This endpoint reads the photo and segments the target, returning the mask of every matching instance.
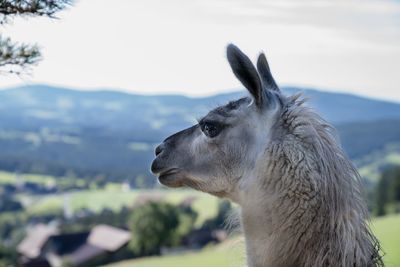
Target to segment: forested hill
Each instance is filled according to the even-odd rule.
[[[130,94],[108,90],[90,91],[83,91],[52,87],[43,84],[0,90],[0,169],[15,171],[41,172],[59,175],[72,172],[80,176],[94,177],[100,173],[114,180],[123,180],[141,175],[150,176],[148,170],[153,154],[153,147],[171,133],[195,123],[195,119],[205,114],[209,109],[246,94],[244,91],[199,98],[192,98],[179,95],[144,95]],[[400,104],[374,100],[347,94],[328,93],[316,90],[290,87],[283,90],[289,95],[301,90],[309,100],[309,105],[316,109],[329,121],[338,126],[345,147],[350,156],[356,158],[383,148],[389,144],[400,144]]]
[[[193,116],[199,116],[210,108],[246,94],[245,90],[241,91],[200,98],[191,98],[179,95],[145,95],[131,94],[108,90],[88,91],[81,91],[41,85],[19,87],[11,89],[0,90],[0,109],[3,120],[11,115],[17,118],[24,118],[28,116],[36,121],[42,120],[46,123],[67,124],[99,125],[118,127],[135,126],[139,121],[149,125],[167,119],[171,115],[177,116],[186,121],[191,121]],[[348,94],[324,92],[312,89],[289,87],[282,90],[288,95],[302,91],[309,100],[309,104],[320,112],[329,122],[336,123],[359,121],[370,121],[379,119],[400,118],[400,104],[359,97]],[[14,121],[16,125],[27,122]]]

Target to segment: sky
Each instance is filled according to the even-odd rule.
[[[193,96],[201,96],[236,90],[242,86],[234,77],[226,60],[225,50],[228,43],[236,43],[254,62],[261,51],[266,53],[272,72],[279,85],[314,87],[322,90],[339,91],[400,102],[400,1],[388,0],[187,0],[77,0],[73,6],[59,14],[59,19],[38,18],[16,19],[12,24],[3,26],[2,32],[16,41],[36,43],[42,48],[43,59],[38,66],[34,67],[31,74],[18,77],[10,75],[1,77],[0,88],[26,84],[43,83],[88,90],[103,88],[146,94],[167,93],[178,93]]]

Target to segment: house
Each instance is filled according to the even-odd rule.
[[[24,267],[51,267],[74,266],[78,267],[83,266],[89,266],[101,261],[111,261],[113,254],[117,252],[129,242],[131,238],[130,232],[107,225],[99,225],[95,227],[89,232],[72,233],[64,234],[60,234],[44,225],[38,225],[29,231],[27,236],[19,245],[17,249],[20,255],[19,262],[19,266]]]
[[[51,236],[56,234],[58,232],[54,228],[43,224],[39,224],[33,227],[32,227],[27,230],[27,235],[17,247],[17,252],[25,258],[30,259],[37,259],[41,255],[41,251],[43,247],[48,240]]]

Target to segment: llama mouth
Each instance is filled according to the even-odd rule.
[[[179,170],[176,168],[171,168],[173,169],[169,169],[165,171],[160,172],[159,176],[166,176],[174,174],[178,172]]]
[[[170,187],[181,187],[183,186],[183,182],[182,175],[179,175],[179,170],[175,168],[165,171],[160,173],[158,177],[159,182],[163,185]]]

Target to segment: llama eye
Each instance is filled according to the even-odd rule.
[[[204,134],[210,138],[216,137],[221,131],[223,129],[217,125],[212,123],[209,123],[205,122],[200,125],[202,130]]]

